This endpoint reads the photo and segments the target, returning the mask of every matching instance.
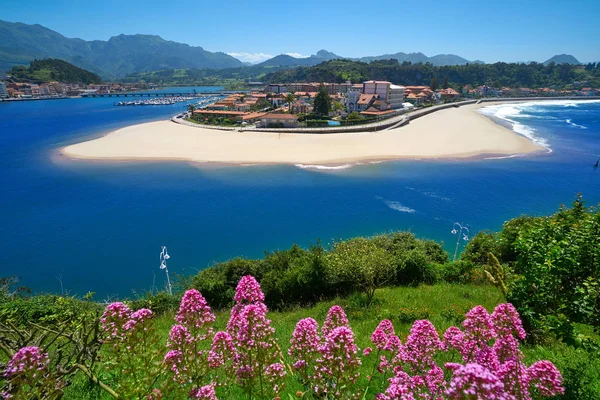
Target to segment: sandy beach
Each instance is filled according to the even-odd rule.
[[[434,158],[463,158],[481,156],[505,156],[535,152],[545,149],[527,138],[499,125],[477,112],[477,104],[438,111],[415,120],[402,127],[375,132],[321,134],[224,131],[183,125],[167,121],[154,122],[136,125],[120,129],[100,138],[68,146],[62,149],[62,153],[70,158],[128,160],[183,160],[202,163],[251,164],[307,164],[332,165],[352,162]]]

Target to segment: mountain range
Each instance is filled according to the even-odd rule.
[[[299,66],[311,66],[334,59],[349,59],[354,61],[369,62],[377,60],[382,60],[395,59],[400,62],[423,63],[429,62],[435,66],[456,65],[463,65],[471,63],[485,63],[479,60],[471,61],[456,55],[450,54],[441,54],[429,57],[421,53],[405,53],[401,52],[376,56],[369,56],[357,58],[342,57],[326,50],[320,50],[314,55],[304,58],[299,58],[284,54],[279,55],[255,65],[262,66],[284,67]]]
[[[199,47],[166,40],[156,35],[120,35],[111,37],[108,41],[97,40],[89,41],[76,38],[68,38],[44,26],[0,21],[0,76],[14,65],[28,65],[33,59],[57,58],[98,74],[106,80],[123,77],[132,73],[170,69],[197,69],[210,68],[215,69],[249,67],[247,64],[223,52],[211,52]],[[423,63],[429,62],[435,66],[475,64],[484,62],[478,60],[470,61],[454,54],[441,54],[429,57],[422,53],[399,53],[348,59],[355,61],[369,62],[377,60],[395,59],[400,62]],[[283,53],[253,66],[286,68],[298,66],[313,66],[329,60],[347,58],[325,50],[321,50],[307,58],[298,58]],[[563,54],[553,57],[545,62],[580,64],[575,57]]]
[[[6,22],[0,20],[0,69],[3,72],[15,65],[27,65],[32,59],[58,58],[101,75],[106,78],[120,77],[132,72],[158,70],[168,68],[222,68],[243,66],[242,62],[222,52],[209,52],[200,47],[165,40],[155,35],[120,35],[112,37],[107,41],[96,40],[90,41],[74,38],[68,38],[54,31],[39,25]]]

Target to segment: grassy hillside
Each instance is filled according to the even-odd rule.
[[[15,66],[9,71],[9,75],[15,80],[25,82],[32,82],[37,83],[55,81],[71,83],[97,84],[103,82],[98,75],[59,59],[45,59],[43,60],[33,60],[29,67],[19,66]]]
[[[400,338],[404,342],[414,321],[418,319],[430,319],[441,335],[449,326],[460,325],[466,311],[481,303],[490,312],[502,301],[502,297],[496,289],[490,286],[441,284],[431,286],[407,287],[381,289],[377,291],[372,305],[366,306],[361,296],[352,296],[348,298],[339,298],[319,303],[312,307],[296,308],[282,312],[269,312],[268,316],[272,321],[275,333],[285,357],[285,361],[289,362],[287,351],[290,339],[296,323],[303,318],[312,317],[322,324],[330,307],[336,304],[342,306],[348,316],[350,325],[356,336],[357,344],[361,350],[371,345],[370,336],[382,319],[387,318],[391,320]],[[600,359],[590,357],[586,351],[574,349],[558,342],[554,342],[541,346],[523,346],[527,365],[541,359],[547,359],[555,363],[569,382],[567,398],[576,399],[597,399],[600,394]],[[82,374],[65,392],[65,399],[110,399],[111,397],[89,384]],[[155,319],[154,324],[162,339],[162,346],[166,340],[169,330],[174,323],[174,313],[167,313]],[[295,398],[296,392],[303,390],[301,385],[292,377],[286,381],[286,389],[281,398],[286,399]],[[368,382],[366,377],[372,374],[373,364],[365,361],[360,370],[360,385],[365,388]],[[230,315],[228,311],[216,312],[215,330],[224,330]],[[116,377],[106,373],[98,376],[108,383]],[[186,395],[173,393],[167,398],[184,399]],[[230,398],[241,398],[243,393],[234,391]],[[375,392],[366,398],[372,398]]]

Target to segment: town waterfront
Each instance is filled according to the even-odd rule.
[[[132,294],[164,285],[164,276],[158,268],[160,245],[167,245],[172,256],[169,267],[172,273],[190,274],[215,262],[237,256],[260,257],[264,250],[271,251],[297,243],[304,246],[320,238],[325,245],[335,238],[374,234],[395,229],[410,230],[419,236],[444,241],[451,252],[456,239],[450,232],[455,221],[469,224],[473,233],[483,229],[499,229],[504,221],[523,213],[550,214],[562,203],[570,203],[581,190],[589,205],[600,202],[600,171],[592,167],[600,155],[600,103],[568,101],[543,104],[494,106],[484,112],[553,150],[548,154],[501,159],[461,161],[408,161],[350,166],[285,166],[207,167],[184,162],[110,162],[70,160],[60,155],[59,148],[133,124],[164,119],[185,109],[185,103],[156,107],[113,107],[115,99],[99,98],[0,104],[0,149],[3,184],[0,223],[2,276],[19,275],[22,283],[36,291],[67,292],[81,294],[94,290],[101,297]]]

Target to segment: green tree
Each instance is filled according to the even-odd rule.
[[[443,89],[448,89],[449,86],[448,81],[448,76],[445,76],[443,82]]]
[[[434,76],[431,80],[430,84],[430,88],[435,91],[436,90],[438,89],[439,85],[438,79],[437,76]]]
[[[347,116],[347,120],[350,121],[356,121],[364,119],[362,118],[364,117],[357,112],[358,111],[353,111]]]
[[[289,109],[289,113],[292,114],[292,106],[296,98],[293,92],[289,92],[291,93],[286,94],[285,99],[288,104]]]
[[[314,102],[314,110],[316,114],[321,115],[329,115],[331,107],[331,100],[327,89],[324,84],[320,84],[318,93],[315,97]]]
[[[366,294],[368,303],[372,301],[376,289],[392,282],[395,276],[395,270],[392,255],[384,249],[377,246],[375,241],[364,238],[356,238],[336,243],[333,249],[327,256],[327,263],[328,279],[332,282],[339,282],[348,283],[356,288]]]

